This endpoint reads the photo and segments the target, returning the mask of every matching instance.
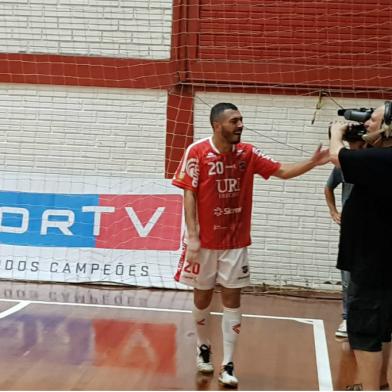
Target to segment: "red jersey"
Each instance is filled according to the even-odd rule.
[[[267,179],[280,168],[281,164],[275,161],[250,144],[240,143],[233,145],[232,151],[228,153],[221,153],[214,145],[210,136],[194,143],[188,147],[174,176],[172,183],[176,186],[193,191],[197,194],[197,208],[201,247],[209,249],[230,249],[246,247],[251,244],[250,234],[254,175],[256,173]]]

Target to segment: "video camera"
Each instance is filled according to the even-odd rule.
[[[354,142],[356,141],[363,140],[362,136],[367,133],[364,124],[371,116],[374,110],[373,108],[361,108],[359,109],[339,109],[337,113],[339,117],[343,115],[346,120],[358,122],[358,124],[349,124],[348,128],[343,137],[343,140],[350,142]]]

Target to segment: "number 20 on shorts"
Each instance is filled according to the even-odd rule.
[[[184,270],[185,272],[195,274],[193,275],[198,275],[200,271],[200,263],[196,262],[188,261],[185,262]]]

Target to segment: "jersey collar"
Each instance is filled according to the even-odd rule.
[[[209,142],[211,146],[211,147],[214,151],[214,152],[218,154],[222,154],[214,144],[212,138],[212,136],[209,137]],[[235,152],[236,150],[236,145],[233,144],[232,147],[232,152]]]

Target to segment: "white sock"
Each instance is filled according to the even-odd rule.
[[[222,323],[223,345],[223,360],[222,365],[225,365],[230,362],[233,362],[233,356],[236,343],[238,337],[240,332],[241,322],[241,312],[240,308],[225,308],[224,306],[223,311]]]
[[[196,329],[197,341],[197,346],[199,347],[204,344],[210,347],[210,339],[209,341],[210,333],[210,307],[203,309],[199,309],[194,305],[192,312],[195,324]]]

